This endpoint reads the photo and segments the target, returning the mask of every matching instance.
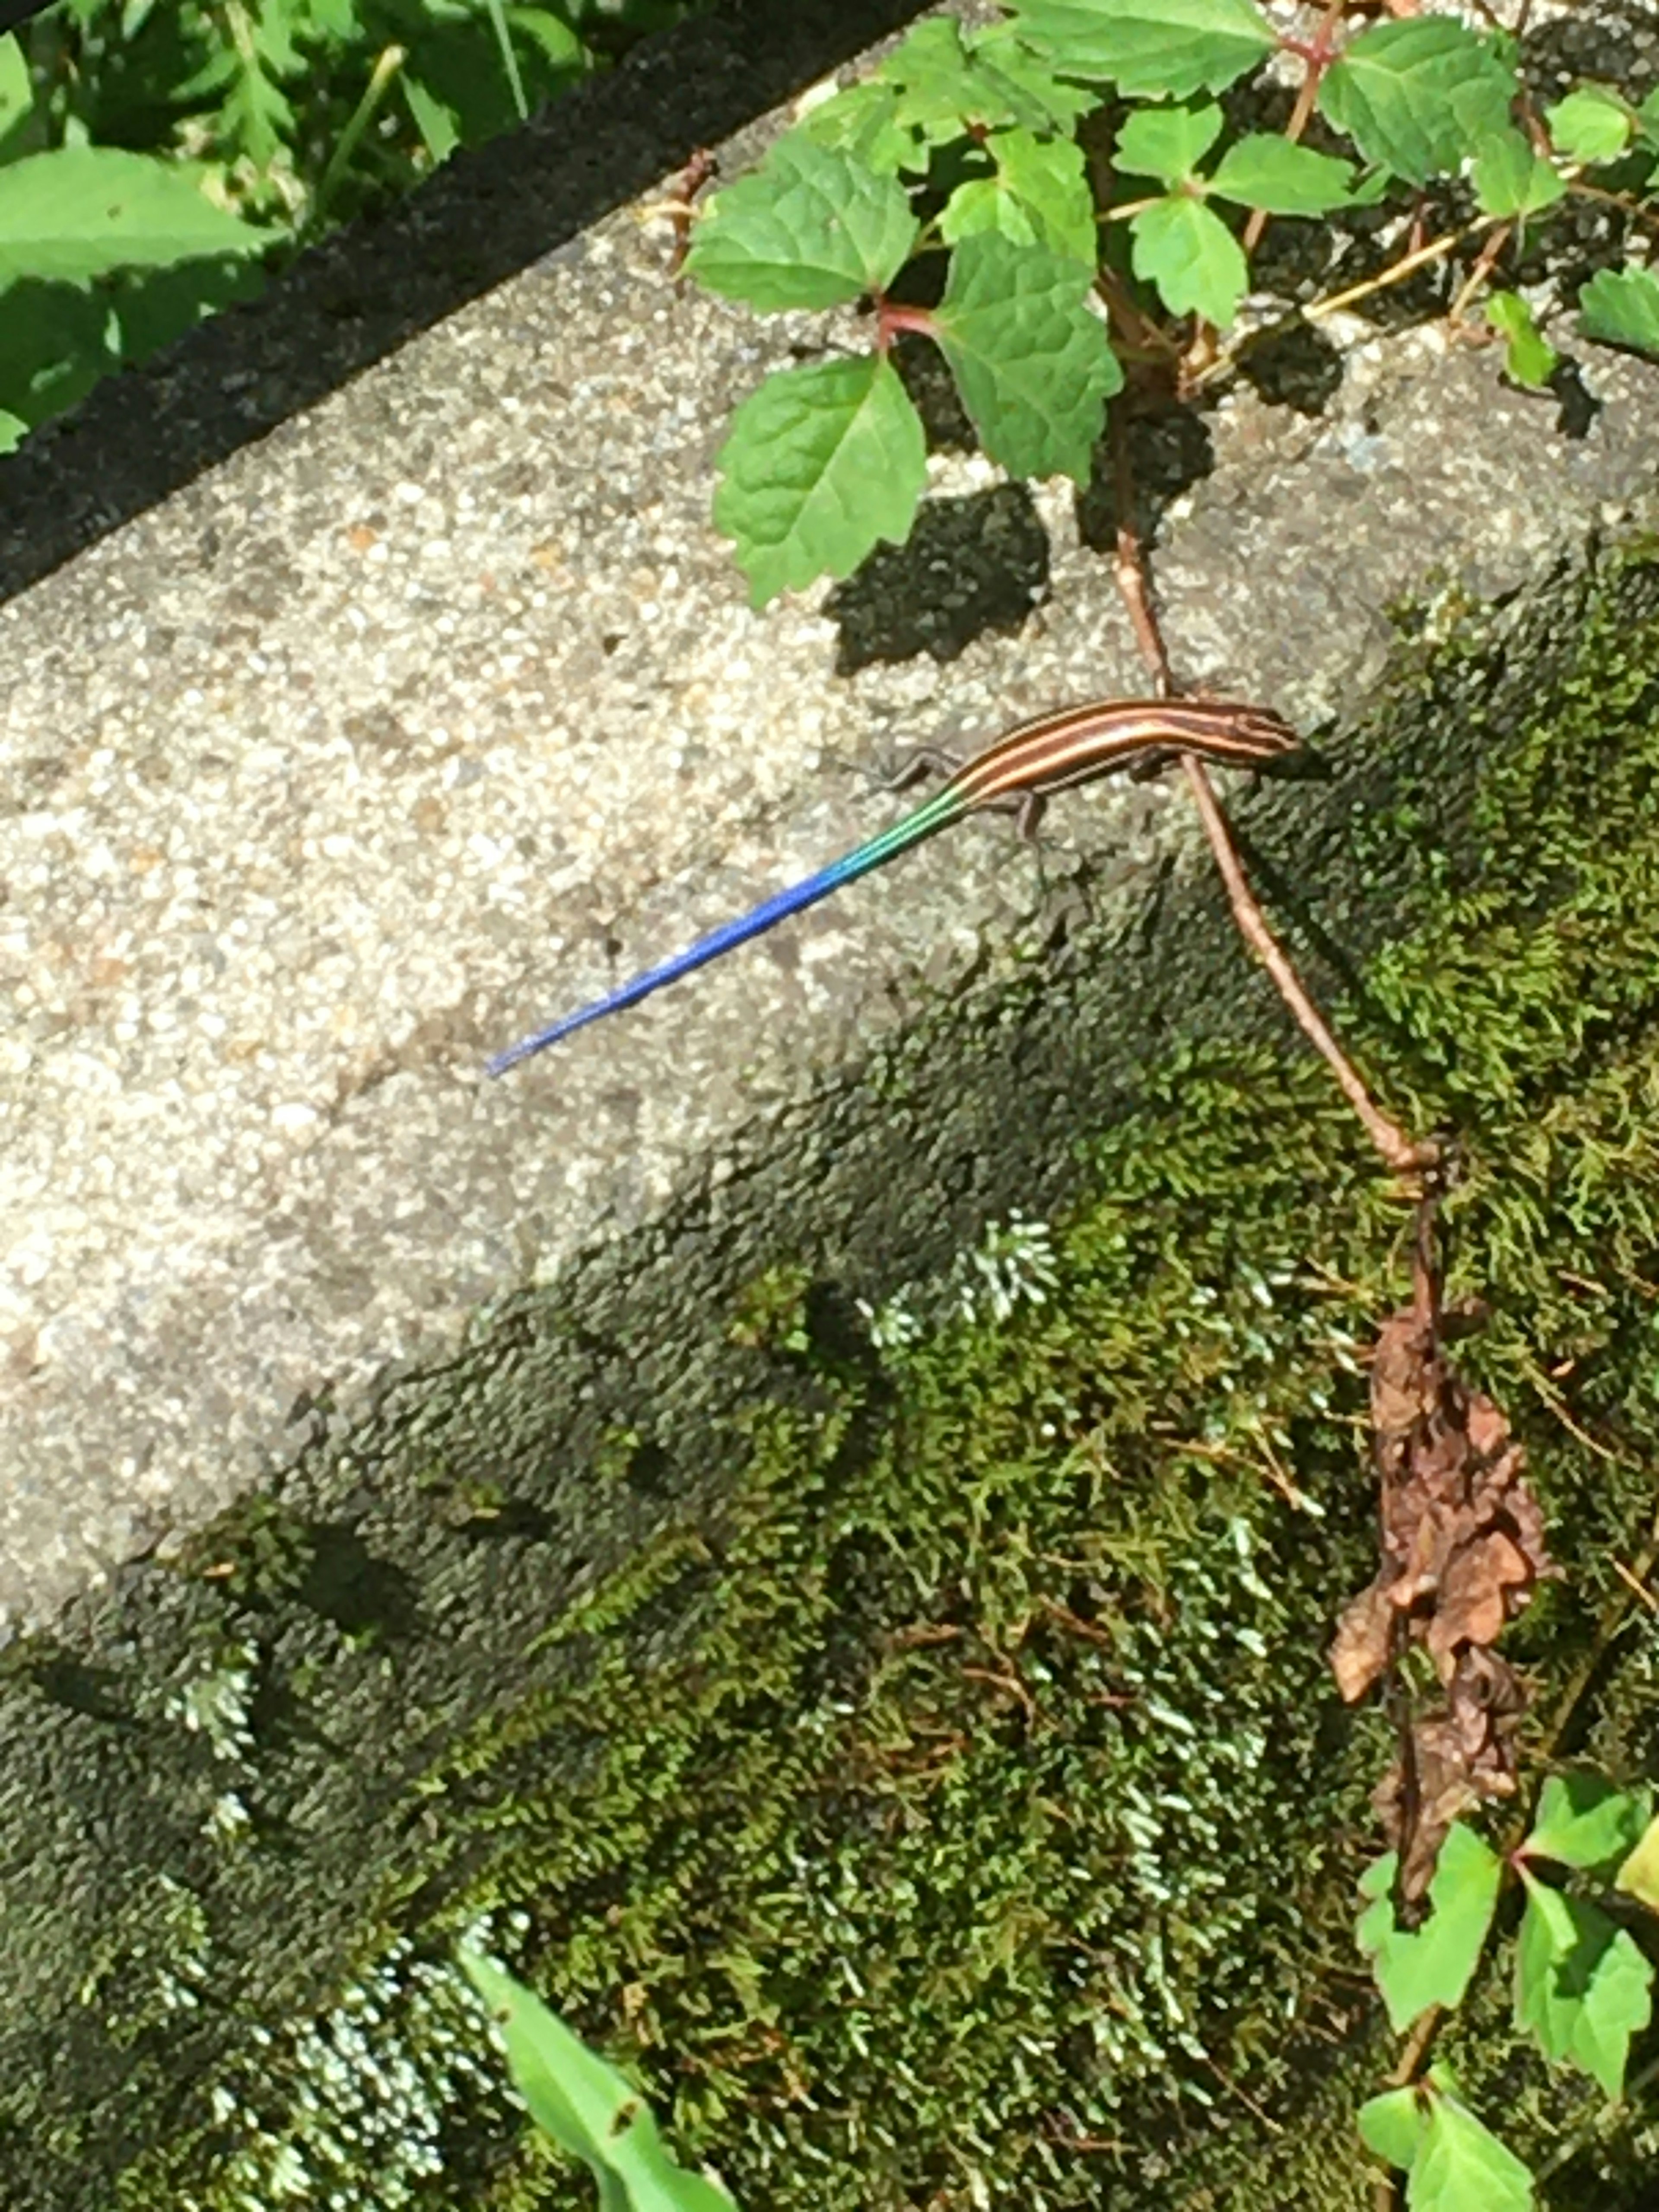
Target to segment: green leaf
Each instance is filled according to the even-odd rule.
[[[1559,356],[1540,333],[1529,304],[1517,294],[1498,290],[1488,295],[1484,303],[1487,321],[1506,337],[1504,373],[1516,384],[1533,388],[1546,386],[1559,365]]]
[[[1210,103],[1194,108],[1163,106],[1134,110],[1119,130],[1113,158],[1116,169],[1137,176],[1152,176],[1175,187],[1186,183],[1223,129],[1223,112],[1217,104]]]
[[[1429,1915],[1421,1928],[1408,1931],[1395,1925],[1391,1895],[1396,1855],[1389,1853],[1368,1869],[1360,1883],[1361,1893],[1373,1900],[1358,1923],[1359,1948],[1371,1958],[1395,2033],[1404,2033],[1420,2014],[1437,2004],[1453,2009],[1461,2002],[1484,1944],[1501,1881],[1502,1862],[1474,1831],[1458,1821],[1448,1832],[1428,1893]]]
[[[1048,127],[1068,134],[1078,122],[1098,105],[1098,96],[1055,76],[1021,40],[1017,25],[1002,20],[984,29],[971,42],[975,56],[1013,82],[1042,112]]]
[[[1092,271],[1097,258],[1094,202],[1088,185],[1083,150],[1073,139],[1042,139],[1021,129],[992,133],[985,147],[996,166],[996,178],[975,179],[957,188],[940,216],[940,234],[949,244],[980,230],[994,229],[1020,243],[1042,242],[1057,253],[1077,260]]]
[[[0,406],[0,455],[15,451],[31,427],[16,416]]]
[[[1576,1771],[1549,1776],[1544,1784],[1534,1826],[1522,1847],[1523,1856],[1542,1858],[1591,1873],[1608,1875],[1635,1850],[1647,1827],[1651,1809],[1650,1794],[1645,1790],[1625,1791],[1593,1772]]]
[[[900,128],[896,120],[899,97],[896,87],[871,78],[854,84],[812,107],[794,126],[793,135],[840,151],[877,174],[893,175],[902,170],[926,171],[929,151],[916,131]]]
[[[0,35],[0,163],[9,162],[21,155],[27,144],[33,118],[33,96],[29,69],[19,40],[14,32]]]
[[[918,26],[878,70],[878,78],[893,85],[898,92],[896,121],[930,143],[943,143],[969,131],[1021,126],[1042,131],[1051,120],[1044,106],[1008,75],[970,49],[957,21],[949,15],[932,17]]]
[[[399,74],[399,87],[428,155],[434,166],[447,161],[462,139],[459,120],[453,109],[419,79],[406,70]]]
[[[123,267],[163,266],[187,259],[258,252],[271,238],[207,199],[188,168],[147,155],[106,147],[84,146],[31,155],[0,170],[0,283],[21,276],[83,281]]]
[[[1380,2094],[1369,2100],[1358,2111],[1358,2124],[1362,2140],[1373,2153],[1390,2166],[1407,2171],[1412,2166],[1422,2140],[1427,2118],[1418,2090],[1409,2086]]]
[[[1567,185],[1548,160],[1537,155],[1522,132],[1508,127],[1483,139],[1472,164],[1471,177],[1479,204],[1485,213],[1499,217],[1522,217],[1540,211],[1563,198]]]
[[[1593,340],[1659,356],[1659,278],[1648,270],[1632,267],[1620,270],[1602,270],[1581,290],[1577,302],[1580,329]]]
[[[1017,0],[1013,10],[1020,35],[1066,76],[1111,81],[1126,94],[1184,98],[1200,90],[1219,91],[1260,63],[1276,45],[1273,33],[1250,0]]]
[[[1322,81],[1317,105],[1328,121],[1352,137],[1364,158],[1420,186],[1436,174],[1454,173],[1480,141],[1504,128],[1516,82],[1490,42],[1449,17],[1422,17],[1374,25],[1351,41]]]
[[[1081,485],[1088,481],[1092,447],[1103,426],[1105,399],[1121,387],[1122,375],[1101,322],[1084,304],[1091,285],[1091,272],[1075,260],[988,232],[967,238],[954,250],[945,293],[933,316],[934,331],[987,453],[1017,477],[1066,474]]]
[[[903,190],[892,177],[877,175],[843,153],[793,131],[775,143],[760,170],[738,179],[710,199],[708,215],[698,222],[685,268],[709,289],[767,312],[828,308],[885,289],[912,250],[919,227]]]
[[[801,587],[823,574],[844,578],[881,539],[901,543],[908,534],[926,481],[926,446],[921,422],[890,362],[874,357],[817,363],[772,375],[738,407],[716,464],[722,478],[713,505],[715,526],[736,541],[738,561],[750,580],[753,605],[763,605],[783,589]]]
[[[119,328],[107,301],[94,296],[89,287],[22,279],[0,289],[0,410],[30,428],[72,407],[98,381],[120,367]]]
[[[1636,1899],[1652,1911],[1659,1911],[1659,1818],[1650,1823],[1617,1872],[1616,1887]]]
[[[1195,198],[1176,195],[1163,199],[1131,218],[1132,264],[1137,275],[1155,285],[1167,309],[1176,315],[1194,311],[1222,329],[1231,324],[1249,285],[1248,264],[1240,246],[1222,220]]]
[[[1353,175],[1350,165],[1272,134],[1250,134],[1231,146],[1206,185],[1211,194],[1280,216],[1314,216],[1346,205]]]
[[[1517,1943],[1515,2002],[1517,2024],[1531,2030],[1548,2058],[1571,2060],[1590,2074],[1610,2099],[1620,2095],[1631,2039],[1650,2021],[1652,1969],[1632,1939],[1598,1908],[1543,1884],[1522,1867],[1528,1901]]]
[[[647,2103],[621,2074],[583,2045],[545,2005],[491,1961],[463,1948],[459,1962],[496,2022],[515,2087],[536,2124],[558,2145],[586,2163],[599,2185],[602,2212],[733,2212],[732,2198],[715,2185],[678,2166],[663,2146]]]
[[[1622,155],[1637,126],[1627,104],[1615,94],[1595,86],[1583,86],[1545,112],[1551,140],[1556,152],[1567,160],[1593,164],[1613,161]]]
[[[1534,2193],[1530,2171],[1504,2147],[1464,2106],[1448,2097],[1432,2096],[1422,2142],[1411,2168],[1407,2202],[1411,2212],[1532,2212]]]

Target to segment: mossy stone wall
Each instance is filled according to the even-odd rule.
[[[1075,931],[1040,969],[970,990],[684,1194],[668,1218],[481,1325],[453,1368],[391,1389],[374,1424],[3,1658],[0,1741],[5,1975],[0,1978],[0,2202],[23,2209],[580,2205],[590,2191],[523,2144],[445,1960],[458,1930],[474,1929],[642,2079],[685,2150],[713,2158],[748,2207],[1350,2207],[1367,2201],[1352,2111],[1389,2060],[1350,1934],[1353,1875],[1375,1847],[1365,1794],[1389,1753],[1380,1722],[1340,1710],[1322,1658],[1335,1608],[1371,1571],[1363,1346],[1405,1288],[1407,1214],[1238,947],[1212,883],[1169,883],[1149,928]],[[1258,792],[1239,808],[1256,878],[1391,1106],[1459,1136],[1465,1173],[1449,1209],[1455,1282],[1492,1307],[1468,1358],[1525,1436],[1565,1570],[1508,1639],[1547,1704],[1583,1657],[1653,1516],[1659,1382],[1659,559],[1637,546],[1576,571],[1504,622],[1443,606],[1339,746],[1328,782]],[[1513,2050],[1488,1990],[1454,2055],[1523,2154],[1558,2154],[1551,2204],[1637,2205],[1652,2124],[1641,2107],[1595,2134],[1593,2095]],[[1583,1707],[1581,1746],[1623,1779],[1654,1773],[1656,1635],[1634,1601]]]

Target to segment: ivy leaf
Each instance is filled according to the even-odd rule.
[[[1504,372],[1516,384],[1534,389],[1547,386],[1559,364],[1559,356],[1540,334],[1528,303],[1516,293],[1499,290],[1488,295],[1484,304],[1486,320],[1506,337]]]
[[[0,284],[21,276],[75,281],[102,276],[117,269],[166,266],[185,260],[259,252],[271,238],[206,198],[191,169],[147,155],[107,147],[82,145],[30,155],[0,170]]]
[[[1565,194],[1566,184],[1548,160],[1538,155],[1522,133],[1511,127],[1484,138],[1471,166],[1471,178],[1479,204],[1485,213],[1499,217],[1522,217],[1539,212],[1559,200]]]
[[[622,2212],[734,2212],[732,2201],[722,2188],[678,2166],[661,2143],[653,2116],[640,2094],[617,2069],[590,2050],[544,2003],[490,1961],[464,1948],[459,1962],[496,2022],[515,2087],[536,2124],[562,2148],[587,2164],[599,2186],[601,2204]]]
[[[1601,1875],[1608,1875],[1638,1847],[1648,1826],[1651,1806],[1647,1790],[1624,1791],[1595,1773],[1577,1771],[1550,1776],[1544,1784],[1534,1826],[1522,1847],[1522,1855]]]
[[[1583,86],[1545,112],[1553,146],[1565,159],[1591,164],[1612,161],[1622,155],[1635,129],[1636,124],[1626,103],[1614,94],[1595,86]]]
[[[1071,138],[1040,138],[1027,131],[1015,129],[990,134],[984,146],[997,167],[994,179],[975,179],[958,187],[939,217],[940,234],[951,245],[978,231],[994,229],[1020,243],[1041,242],[1092,270],[1098,258],[1094,202],[1087,182],[1083,149]]]
[[[1411,2168],[1407,2192],[1409,2212],[1533,2212],[1534,2193],[1531,2172],[1465,2107],[1450,2097],[1432,2096],[1421,2143]]]
[[[1212,195],[1280,216],[1316,216],[1347,204],[1352,176],[1350,164],[1292,143],[1276,134],[1249,134],[1231,145],[1206,183]]]
[[[1649,2023],[1653,1969],[1630,1936],[1598,1908],[1541,1883],[1523,1866],[1528,1902],[1516,1947],[1516,2023],[1531,2030],[1547,2057],[1572,2060],[1595,2080],[1610,2099],[1620,2096],[1631,2039]]]
[[[1474,1969],[1491,1921],[1502,1875],[1502,1862],[1474,1831],[1458,1821],[1448,1832],[1427,1895],[1431,1911],[1423,1926],[1413,1931],[1395,1924],[1391,1895],[1396,1855],[1390,1852],[1368,1868],[1359,1884],[1362,1894],[1373,1900],[1357,1924],[1359,1948],[1370,1956],[1395,2033],[1402,2033],[1432,2004],[1454,2009],[1461,2002]]]
[[[1636,1899],[1653,1911],[1659,1911],[1659,1819],[1653,1820],[1620,1867],[1616,1878],[1616,1887]]]
[[[1222,220],[1193,197],[1176,195],[1160,200],[1131,219],[1132,264],[1137,275],[1155,285],[1162,300],[1173,314],[1195,312],[1221,329],[1230,325],[1249,287],[1248,264],[1240,246]]]
[[[892,176],[878,175],[842,151],[793,131],[776,143],[759,170],[734,182],[709,200],[708,215],[698,223],[685,267],[710,290],[764,311],[828,308],[884,289],[908,256],[919,228],[903,189]]]
[[[24,152],[29,138],[33,112],[33,92],[28,64],[15,32],[0,34],[0,164],[11,160]]]
[[[921,173],[927,167],[928,150],[915,131],[901,129],[896,121],[899,94],[896,87],[869,78],[851,85],[810,108],[793,126],[792,134],[841,152],[877,174],[892,175],[903,169]]]
[[[1602,270],[1580,291],[1578,303],[1579,325],[1587,337],[1607,344],[1627,347],[1659,356],[1659,278],[1648,270],[1632,267],[1619,270]]]
[[[0,289],[0,410],[20,425],[18,434],[73,405],[101,378],[120,367],[119,330],[107,300],[95,295],[91,286],[21,279]]]
[[[1419,17],[1374,25],[1354,39],[1322,79],[1317,105],[1326,119],[1353,138],[1365,159],[1419,186],[1438,173],[1451,173],[1481,140],[1504,129],[1516,79],[1490,43],[1454,19]]]
[[[1407,2086],[1376,2095],[1362,2106],[1357,2117],[1359,2133],[1367,2148],[1390,2166],[1404,2170],[1411,2169],[1422,2141],[1426,2123],[1421,2099],[1416,2088]]]
[[[985,62],[965,44],[961,26],[949,15],[924,20],[881,65],[877,78],[895,87],[899,95],[895,120],[930,143],[942,143],[963,135],[970,126],[983,130],[1016,125],[1042,131],[1049,122],[1042,105],[1026,93],[1012,77]]]
[[[1118,134],[1114,153],[1115,167],[1134,176],[1152,176],[1175,187],[1185,184],[1221,131],[1224,119],[1220,107],[1212,102],[1194,108],[1161,106],[1135,110],[1126,118]]]
[[[1021,40],[1017,24],[1001,20],[980,33],[971,45],[975,57],[1014,82],[1042,112],[1047,127],[1067,132],[1098,105],[1097,96],[1056,76]]]
[[[1274,35],[1251,0],[1016,0],[1018,33],[1067,76],[1113,82],[1126,94],[1184,98],[1200,90],[1222,90],[1261,61],[1275,47]]]
[[[1017,477],[1068,474],[1079,485],[1089,480],[1091,448],[1102,431],[1105,399],[1121,387],[1122,376],[1102,324],[1084,303],[1092,282],[1090,270],[1041,246],[1020,246],[992,231],[967,237],[954,251],[944,298],[933,315],[933,333],[951,364],[961,396],[988,454]]]
[[[772,375],[739,405],[715,465],[722,476],[712,510],[716,527],[736,542],[737,559],[750,580],[752,604],[760,607],[785,588],[799,588],[823,574],[844,578],[882,538],[897,544],[907,537],[926,481],[926,446],[921,424],[890,362],[871,356],[813,364]]]

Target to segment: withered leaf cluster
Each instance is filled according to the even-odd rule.
[[[1538,1578],[1552,1572],[1537,1498],[1523,1478],[1523,1453],[1496,1404],[1461,1379],[1443,1352],[1444,1322],[1426,1300],[1394,1314],[1380,1328],[1370,1373],[1371,1424],[1381,1492],[1381,1567],[1374,1581],[1342,1613],[1330,1660],[1343,1699],[1359,1699],[1412,1643],[1427,1649],[1443,1690],[1444,1700],[1402,1725],[1401,1754],[1377,1787],[1373,1800],[1390,1842],[1401,1853],[1398,1895],[1413,1901],[1426,1891],[1443,1838],[1454,1820],[1479,1800],[1510,1796],[1516,1786],[1513,1738],[1526,1698],[1516,1675],[1492,1649],[1505,1621],[1523,1608]]]

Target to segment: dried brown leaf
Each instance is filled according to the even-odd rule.
[[[1354,1703],[1382,1675],[1391,1657],[1395,1612],[1380,1579],[1352,1601],[1341,1615],[1328,1658],[1344,1702]]]

